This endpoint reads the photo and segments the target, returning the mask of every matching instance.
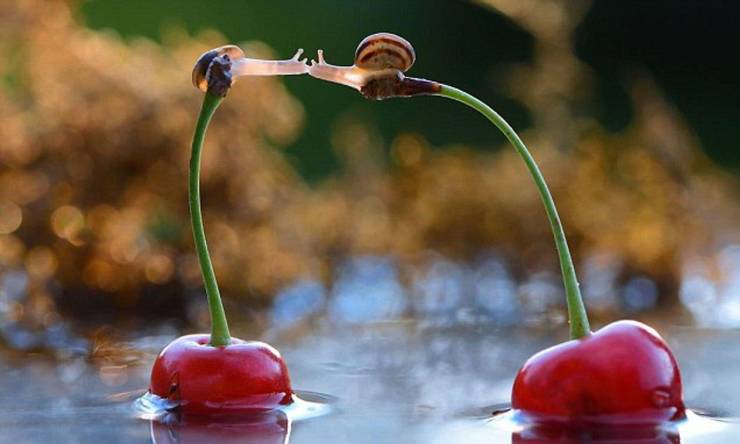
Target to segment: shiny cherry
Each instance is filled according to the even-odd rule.
[[[535,420],[600,423],[655,423],[668,420],[683,418],[685,414],[680,373],[675,358],[665,342],[654,329],[635,321],[618,321],[580,339],[566,342],[537,353],[527,361],[517,375],[513,386],[512,407]]]
[[[292,390],[286,365],[278,351],[265,343],[231,338],[229,345],[217,347],[209,345],[210,334],[194,334],[178,338],[166,346],[157,357],[151,375],[150,392],[156,395],[178,403],[182,412],[188,414],[221,414],[266,411],[292,402]]]

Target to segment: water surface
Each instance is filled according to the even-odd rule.
[[[555,330],[493,327],[489,324],[448,324],[430,321],[396,321],[355,324],[318,323],[307,330],[288,332],[267,331],[268,339],[281,350],[289,365],[295,388],[311,401],[332,405],[330,414],[291,422],[289,412],[246,421],[217,424],[199,421],[162,423],[137,418],[132,401],[146,389],[150,366],[158,349],[168,341],[168,336],[140,338],[121,357],[113,353],[103,358],[74,357],[61,360],[38,355],[3,354],[0,360],[0,427],[3,431],[0,442],[55,443],[97,442],[124,443],[136,442],[179,443],[195,442],[296,443],[352,442],[471,443],[510,442],[520,428],[503,416],[493,417],[493,412],[509,402],[510,389],[516,370],[529,355],[562,339],[562,328]],[[692,414],[689,420],[662,434],[637,442],[728,443],[740,440],[740,409],[735,401],[740,398],[740,388],[736,376],[740,370],[740,332],[733,330],[709,330],[659,325],[682,366],[687,405],[719,420]],[[513,442],[534,442],[519,434]],[[333,399],[309,393],[329,394]]]

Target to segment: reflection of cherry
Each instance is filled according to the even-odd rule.
[[[512,396],[512,408],[544,418],[574,421],[585,419],[601,422],[635,422],[652,423],[685,417],[685,408],[683,403],[681,378],[676,361],[667,345],[654,329],[634,321],[620,321],[609,325],[593,334],[552,347],[536,354],[525,363],[515,379]]]
[[[218,421],[213,421],[206,417],[189,417],[179,420],[175,418],[165,422],[151,421],[151,444],[200,444],[204,443],[235,444],[288,444],[290,429],[290,421],[283,412],[277,410],[261,414],[253,415],[241,418],[218,418]]]
[[[157,357],[152,371],[150,391],[154,394],[180,403],[183,412],[201,414],[267,410],[292,402],[292,394],[287,367],[277,351],[265,343],[231,338],[231,345],[216,347],[209,345],[210,335],[200,334],[180,337],[168,345]]]
[[[680,444],[680,436],[678,432],[674,427],[665,429],[652,425],[624,425],[612,426],[603,424],[591,427],[580,428],[571,424],[566,424],[548,425],[538,424],[530,425],[512,434],[512,444],[545,444],[568,443],[576,444],[584,442],[619,444],[631,444],[635,443],[646,444]]]

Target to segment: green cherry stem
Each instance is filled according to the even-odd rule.
[[[505,136],[514,147],[525,163],[535,182],[546,212],[554,237],[564,282],[568,310],[571,339],[578,339],[591,334],[587,315],[580,291],[575,270],[563,228],[554,201],[543,176],[530,152],[512,127],[495,111],[485,103],[473,96],[457,88],[442,84],[436,95],[460,102],[479,112],[495,125]]]
[[[201,210],[199,181],[202,147],[208,125],[215,111],[224,99],[209,92],[205,92],[204,100],[197,121],[192,143],[192,149],[189,170],[189,205],[195,246],[201,269],[207,297],[212,327],[210,345],[218,347],[230,344],[230,334],[216,278],[210,258],[205,233]]]

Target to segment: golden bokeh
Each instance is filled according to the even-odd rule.
[[[0,58],[14,61],[0,66],[0,77],[16,80],[0,92],[0,265],[25,270],[44,310],[36,319],[51,319],[54,301],[83,287],[121,307],[138,298],[145,287],[169,285],[183,291],[201,286],[193,249],[187,206],[187,169],[190,139],[202,95],[189,84],[192,62],[205,50],[227,43],[222,35],[208,30],[193,37],[174,29],[165,34],[162,45],[145,39],[126,41],[111,33],[91,31],[77,24],[66,2],[9,2],[0,18]],[[367,253],[395,256],[403,267],[423,261],[431,251],[465,262],[494,249],[508,259],[517,276],[558,268],[551,237],[535,187],[517,155],[505,144],[496,153],[475,151],[465,146],[432,147],[422,134],[402,132],[386,146],[373,124],[346,117],[333,128],[331,147],[343,164],[341,172],[312,187],[305,183],[278,149],[299,137],[305,117],[301,103],[275,78],[240,79],[218,112],[205,141],[202,176],[203,213],[217,275],[225,296],[267,302],[281,287],[308,275],[330,282],[338,261]],[[674,295],[688,258],[704,257],[711,262],[719,246],[738,241],[737,180],[721,172],[703,155],[695,136],[647,75],[635,75],[629,88],[635,118],[622,133],[610,133],[576,109],[589,91],[590,72],[573,54],[572,33],[583,14],[580,2],[546,1],[546,8],[535,8],[530,1],[480,0],[501,11],[535,37],[535,62],[511,67],[500,79],[507,93],[527,107],[535,124],[523,134],[552,186],[577,262],[605,253],[623,269],[622,281],[639,274],[651,277],[668,297]],[[264,44],[249,41],[241,46],[256,56],[275,57]],[[110,384],[120,383],[113,367],[103,376]]]
[[[17,230],[20,226],[22,222],[23,216],[21,208],[18,205],[11,201],[0,201],[0,234],[9,234]]]

